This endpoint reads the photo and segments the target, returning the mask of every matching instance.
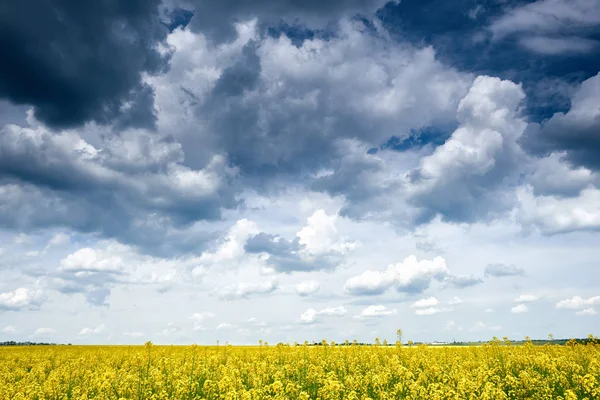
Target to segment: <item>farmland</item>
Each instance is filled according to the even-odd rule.
[[[148,343],[144,346],[92,346],[12,347],[0,348],[0,399],[137,399],[399,399],[600,399],[600,344],[535,345],[528,343],[521,345],[493,341],[482,346],[465,347],[403,346],[298,346],[281,344],[274,346],[158,346]]]

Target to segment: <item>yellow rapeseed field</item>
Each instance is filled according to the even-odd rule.
[[[415,346],[411,347],[339,346],[289,346],[285,345],[252,347],[156,346],[149,343],[144,346],[73,346],[0,348],[0,400],[40,399],[278,399],[591,399],[600,399],[600,344],[542,345],[507,345],[498,341],[478,347],[441,347]]]

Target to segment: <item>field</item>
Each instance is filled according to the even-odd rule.
[[[69,346],[0,348],[0,399],[212,399],[522,399],[600,399],[600,344],[580,344],[535,346],[531,344],[519,346],[494,342],[480,347],[455,347],[293,346],[284,345],[252,347],[156,346],[149,343],[145,346]]]

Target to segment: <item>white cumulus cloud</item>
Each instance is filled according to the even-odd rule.
[[[410,306],[414,308],[429,307],[436,306],[440,302],[434,297],[428,297],[430,298],[425,298],[417,301]]]
[[[600,305],[600,296],[595,296],[587,298],[584,298],[580,296],[575,296],[568,299],[559,300],[556,304],[556,308],[563,309],[574,309],[583,308],[587,306]]]
[[[524,313],[528,312],[529,311],[528,307],[524,304],[520,304],[511,308],[511,313],[517,314]]]
[[[40,306],[44,299],[44,294],[40,289],[19,288],[8,292],[0,293],[0,310],[17,310],[29,308],[36,308]]]
[[[273,292],[279,288],[279,282],[275,279],[271,279],[267,281],[259,283],[249,283],[245,282],[229,285],[217,290],[219,298],[227,300],[242,299],[246,299],[252,296],[268,294]]]
[[[318,316],[343,316],[347,314],[346,308],[342,306],[337,307],[330,307],[319,310],[315,310],[314,308],[310,308],[300,315],[300,323],[311,324],[315,322]]]
[[[360,314],[354,317],[358,319],[365,318],[373,318],[389,316],[397,314],[397,309],[390,309],[386,306],[382,305],[371,305],[362,310]]]
[[[576,312],[576,315],[585,316],[592,316],[597,314],[597,313],[594,308],[589,308]]]
[[[418,293],[427,289],[433,280],[442,281],[449,273],[445,259],[441,257],[436,257],[431,260],[423,260],[419,261],[413,254],[402,262],[395,264],[390,264],[385,271],[376,271],[368,270],[359,275],[348,279],[344,287],[347,293],[358,295],[367,295],[380,294],[392,287],[401,292]]]
[[[311,280],[309,281],[302,282],[298,284],[297,284],[295,288],[298,295],[303,296],[308,296],[315,293],[319,291],[320,287],[319,281]]]
[[[85,336],[103,334],[105,330],[105,326],[106,325],[102,324],[94,328],[89,328],[87,327],[82,329],[79,333],[80,336]]]
[[[533,302],[538,300],[538,296],[531,294],[520,294],[516,299],[515,297],[514,302],[520,303],[529,302]]]

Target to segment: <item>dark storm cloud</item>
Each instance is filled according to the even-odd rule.
[[[91,233],[107,238],[114,238],[123,243],[137,246],[145,252],[161,256],[169,256],[201,250],[216,237],[216,233],[208,231],[185,230],[186,225],[177,224],[168,214],[157,216],[155,211],[122,197],[123,193],[117,192],[111,195],[101,190],[74,192],[61,192],[22,183],[6,183],[6,179],[0,179],[0,227],[21,232],[33,232],[56,227],[67,228],[84,233]],[[205,205],[197,204],[201,208]]]
[[[282,23],[274,26],[270,26],[267,30],[267,34],[272,37],[279,38],[282,34],[289,38],[294,45],[298,47],[302,46],[305,40],[311,40],[316,37],[318,33],[322,33],[317,36],[321,37],[323,36],[322,32],[316,32],[301,25],[293,25]]]
[[[380,157],[381,153],[370,151],[363,145],[351,141],[341,142],[331,156],[331,173],[315,178],[311,185],[311,190],[326,193],[332,196],[343,196],[347,203],[338,211],[341,216],[359,220],[374,215],[374,209],[384,213],[390,209],[390,198],[394,196],[401,187],[401,183],[395,180],[384,178],[386,170],[386,161]]]
[[[65,226],[81,232],[95,232],[104,237],[115,238],[124,243],[137,245],[151,252],[164,254],[196,250],[212,236],[208,233],[198,233],[170,242],[165,240],[172,235],[179,236],[178,229],[188,227],[196,221],[220,219],[222,208],[235,208],[238,203],[234,197],[233,174],[224,158],[217,156],[201,170],[192,170],[180,164],[181,150],[178,144],[138,132],[130,136],[109,139],[100,151],[84,146],[76,135],[60,134],[5,125],[0,131],[0,226],[27,231],[59,226]]]
[[[141,73],[158,73],[166,69],[166,58],[157,50],[157,44],[165,39],[168,29],[160,23],[158,11],[159,0],[104,0],[90,1],[68,0],[45,1],[37,0],[6,1],[0,8],[0,51],[4,59],[0,66],[0,96],[16,104],[28,104],[34,107],[36,118],[55,128],[81,125],[88,121],[107,123],[117,120],[124,126],[152,127],[154,123],[152,90],[141,82]]]
[[[252,2],[244,0],[228,0],[210,1],[188,0],[184,3],[194,7],[195,14],[191,21],[190,26],[193,30],[200,31],[214,41],[219,42],[229,41],[235,38],[236,34],[234,23],[246,21],[253,18],[257,18],[259,23],[266,28],[273,25],[277,26],[283,21],[290,23],[300,23],[309,28],[318,28],[326,26],[330,22],[334,22],[343,17],[352,17],[358,14],[372,14],[389,0],[334,0],[330,1],[312,0],[264,0]]]
[[[217,81],[212,91],[213,96],[221,99],[233,96],[239,96],[246,90],[251,90],[255,88],[259,79],[261,70],[260,59],[256,53],[256,45],[253,41],[244,46],[242,53],[238,61],[233,65],[225,69]]]
[[[566,113],[558,112],[549,119],[539,124],[530,124],[527,129],[521,141],[525,149],[539,156],[545,156],[553,152],[565,152],[565,159],[575,166],[583,166],[596,171],[600,170],[600,106],[600,73],[582,83],[580,87],[576,90],[571,100],[571,107]]]
[[[184,28],[187,26],[194,15],[194,11],[181,8],[177,8],[169,9],[168,8],[164,10],[164,19],[162,22],[169,30],[171,32],[178,28]]]
[[[384,166],[382,161],[373,157],[367,152],[352,153],[349,151],[345,154],[338,154],[332,166],[333,173],[316,178],[313,183],[311,188],[315,191],[325,192],[332,196],[340,195],[344,195],[349,202],[360,202],[372,196],[373,192],[377,191],[377,194],[381,194],[379,189],[372,186],[377,183],[373,181],[373,175],[381,171]]]
[[[286,38],[264,40],[258,45],[251,41],[223,70],[212,91],[195,106],[195,115],[205,122],[208,130],[215,133],[216,146],[226,150],[230,159],[255,186],[261,187],[274,176],[285,178],[304,178],[323,168],[335,167],[345,152],[345,139],[361,141],[371,146],[381,144],[394,133],[407,136],[411,128],[418,130],[421,126],[446,125],[455,115],[454,108],[468,87],[470,78],[436,62],[431,50],[416,51],[410,47],[400,47],[398,52],[390,55],[389,48],[395,44],[387,39],[384,32],[371,33],[361,21],[337,26],[339,35],[328,41],[318,40],[300,49],[291,46]],[[360,165],[344,164],[348,171],[321,179],[314,189],[319,191],[340,192],[357,171],[367,175],[367,170],[359,171],[371,161],[366,161]],[[419,82],[433,77],[436,83],[424,86]],[[184,148],[187,160],[194,159],[190,148]],[[418,137],[439,135],[431,129]],[[404,92],[415,93],[409,102],[404,98]],[[364,68],[372,68],[373,73],[362,75]],[[362,196],[356,184],[355,196]],[[439,142],[444,139],[426,138]]]
[[[196,111],[198,116],[210,114],[210,125],[213,131],[218,133],[219,146],[226,149],[231,161],[250,176],[257,176],[261,182],[265,176],[276,174],[295,174],[304,169],[312,169],[324,163],[333,147],[330,139],[323,136],[322,129],[322,121],[328,114],[325,94],[318,100],[324,107],[316,110],[307,110],[302,105],[284,104],[307,88],[283,88],[280,97],[271,97],[267,92],[269,88],[259,82],[261,71],[261,65],[254,45],[251,43],[245,46],[239,58],[232,66],[225,69],[216,84],[207,103]],[[311,118],[306,117],[307,111],[316,114]]]

